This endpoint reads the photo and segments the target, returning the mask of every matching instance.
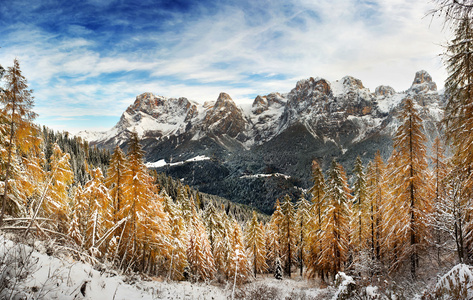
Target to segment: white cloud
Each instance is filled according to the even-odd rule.
[[[260,15],[251,10],[229,5],[212,14],[187,20],[178,15],[166,23],[170,28],[180,23],[179,32],[147,32],[128,39],[118,39],[111,49],[100,49],[100,41],[90,39],[94,32],[82,26],[72,25],[66,29],[71,36],[59,36],[42,31],[33,25],[15,24],[7,38],[8,44],[0,50],[0,62],[5,66],[11,64],[15,55],[19,58],[24,73],[35,89],[38,112],[44,116],[76,117],[83,115],[120,115],[139,93],[150,91],[169,97],[182,96],[199,101],[215,100],[222,91],[229,93],[235,101],[250,102],[249,95],[264,94],[271,92],[289,92],[299,79],[320,76],[332,81],[347,75],[358,77],[371,90],[382,84],[393,86],[397,90],[408,89],[417,70],[426,69],[440,87],[447,76],[438,55],[443,49],[438,45],[446,42],[449,33],[441,31],[440,21],[423,18],[430,7],[422,1],[392,0],[381,0],[370,2],[343,0],[295,0],[291,2],[283,1],[258,2],[251,5],[264,5]],[[145,41],[155,46],[142,49],[136,46],[133,51],[120,52],[121,47],[128,49]],[[268,74],[279,75],[274,77],[264,77]],[[113,20],[117,25],[124,20]],[[106,78],[112,73],[118,76]]]

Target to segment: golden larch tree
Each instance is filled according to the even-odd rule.
[[[3,176],[3,190],[0,217],[0,226],[2,226],[5,212],[10,213],[9,209],[14,207],[9,202],[9,196],[13,194],[11,190],[11,180],[14,175],[14,171],[12,167],[15,159],[15,152],[22,144],[28,146],[29,139],[20,142],[20,139],[26,135],[30,135],[34,128],[31,122],[35,119],[36,115],[32,109],[34,105],[34,98],[32,95],[32,90],[28,88],[28,84],[20,69],[19,61],[15,58],[13,67],[8,67],[5,77],[6,87],[0,94],[1,113],[3,121],[0,124],[2,127],[1,131],[7,136],[4,138],[6,162],[4,162],[5,172]]]
[[[345,172],[340,164],[333,160],[327,176],[325,199],[327,205],[322,223],[322,229],[320,237],[322,246],[322,250],[320,254],[318,263],[322,269],[331,274],[334,279],[338,271],[343,270],[344,265],[348,258],[349,242],[349,235],[350,229],[349,225],[351,213],[349,205],[349,201],[351,200],[350,189],[349,189]]]
[[[245,235],[245,242],[246,248],[248,255],[249,260],[252,264],[254,276],[256,277],[257,273],[264,273],[268,267],[266,263],[266,252],[264,236],[264,228],[260,222],[258,222],[257,216],[255,211],[253,211],[253,215],[251,219],[246,226]]]
[[[398,226],[390,226],[395,231],[388,234],[397,239],[401,248],[399,260],[402,261],[409,258],[411,266],[411,273],[414,278],[419,262],[419,253],[428,245],[431,234],[430,226],[431,222],[432,204],[430,178],[427,161],[426,147],[425,145],[426,139],[423,129],[422,120],[419,115],[412,99],[406,98],[399,116],[401,123],[394,138],[394,148],[396,151],[396,167],[393,171],[394,177],[393,201],[397,202],[394,206],[396,211],[389,215],[394,219]]]

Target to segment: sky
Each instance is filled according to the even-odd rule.
[[[451,33],[442,28],[442,21],[425,15],[434,7],[430,0],[244,0],[240,1],[220,0],[179,1],[165,0],[0,0],[0,64],[7,69],[16,57],[35,97],[35,112],[39,114],[36,122],[54,129],[76,133],[81,130],[107,130],[115,125],[126,108],[133,103],[137,95],[148,92],[167,97],[185,97],[200,103],[216,100],[220,92],[227,92],[238,105],[248,105],[257,96],[273,92],[288,93],[299,80],[311,77],[321,77],[333,82],[349,74],[359,79],[372,91],[379,85],[390,85],[397,91],[403,91],[411,86],[416,71],[427,70],[441,89],[447,75],[440,57]]]

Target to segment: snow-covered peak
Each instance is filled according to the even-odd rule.
[[[432,81],[432,78],[428,72],[424,70],[423,70],[416,72],[412,85],[409,90],[410,91],[417,93],[437,92],[437,87],[436,83]]]
[[[430,75],[425,70],[416,73],[412,87],[405,92],[398,93],[390,86],[379,86],[373,93],[363,85],[361,80],[348,75],[332,83],[320,77],[313,77],[298,81],[295,87],[287,94],[273,93],[263,96],[257,96],[251,105],[244,110],[236,105],[229,94],[222,92],[216,100],[199,104],[184,98],[168,98],[150,93],[144,93],[136,97],[135,101],[123,114],[118,124],[109,131],[101,133],[81,132],[80,136],[101,145],[111,148],[126,141],[130,132],[136,131],[142,139],[148,139],[148,145],[170,142],[167,149],[174,149],[189,140],[196,142],[208,137],[220,144],[242,145],[247,149],[269,141],[295,124],[303,124],[314,137],[329,140],[340,141],[340,129],[348,134],[343,140],[345,144],[361,141],[379,128],[389,116],[397,110],[403,99],[410,96],[421,106],[427,108],[439,102],[440,97]],[[152,156],[153,160],[160,160],[161,156]]]
[[[379,98],[382,97],[388,97],[393,95],[396,93],[393,87],[382,85],[375,88],[375,96]]]

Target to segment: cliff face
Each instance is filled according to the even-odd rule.
[[[333,158],[337,158],[350,172],[354,160],[359,154],[366,164],[379,149],[386,159],[392,151],[392,137],[399,123],[397,116],[402,100],[409,97],[415,100],[424,120],[424,127],[429,141],[439,134],[441,128],[438,122],[443,115],[442,100],[430,75],[425,71],[420,71],[415,74],[412,86],[407,91],[397,92],[389,86],[378,86],[373,93],[364,86],[361,80],[348,76],[332,83],[322,78],[311,78],[299,81],[288,94],[273,93],[256,97],[250,109],[244,110],[238,107],[228,94],[222,92],[215,102],[207,102],[203,105],[184,98],[167,98],[147,93],[137,96],[135,101],[123,114],[116,126],[109,131],[101,133],[82,133],[83,137],[99,147],[113,148],[117,144],[124,147],[131,132],[136,131],[142,139],[148,162],[163,161],[169,162],[158,169],[179,178],[205,192],[217,194],[238,202],[251,202],[264,211],[269,211],[275,198],[287,192],[296,197],[310,185],[310,167],[312,159],[318,159],[322,166],[327,166]],[[196,156],[211,158],[206,160],[191,160]],[[176,161],[187,162],[180,164],[168,164]]]
[[[227,135],[232,138],[236,138],[239,140],[244,140],[244,134],[246,125],[247,125],[241,110],[237,108],[237,106],[229,95],[225,93],[221,93],[212,109],[208,110],[203,121],[203,125],[202,127],[203,131],[216,135],[216,136]]]

